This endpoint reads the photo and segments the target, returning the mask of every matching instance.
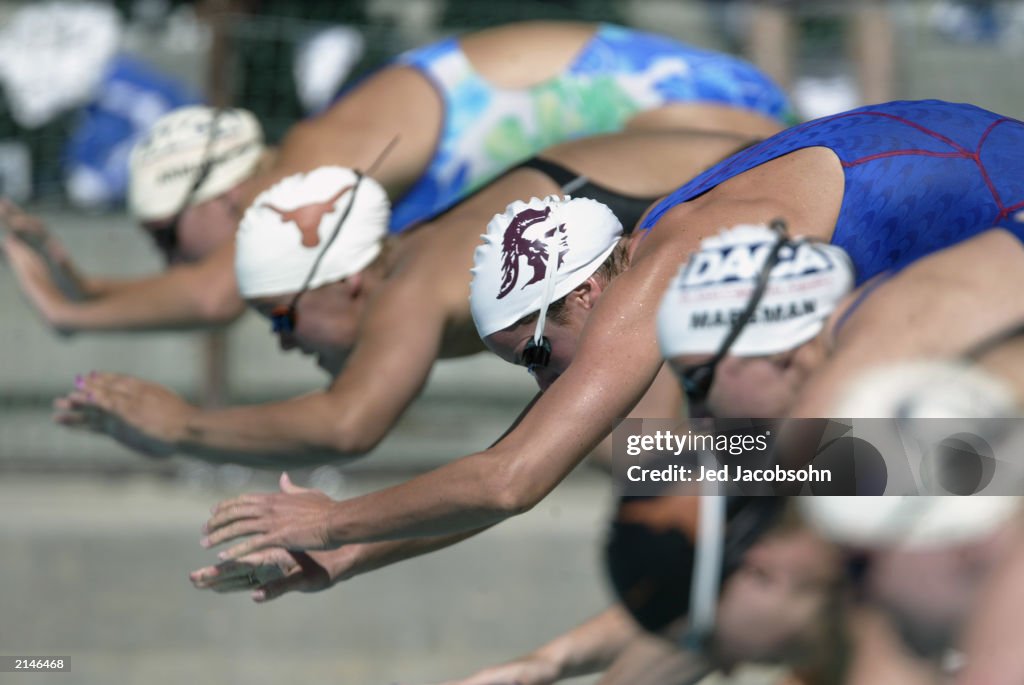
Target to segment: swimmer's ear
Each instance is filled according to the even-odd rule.
[[[595,306],[603,291],[604,287],[600,280],[591,276],[566,296],[566,301],[568,305],[589,310]]]
[[[340,282],[345,288],[345,294],[348,299],[355,299],[362,294],[363,284],[363,276],[362,272],[359,272],[346,277]]]

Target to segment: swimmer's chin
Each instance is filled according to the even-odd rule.
[[[342,364],[338,360],[329,358],[322,355],[317,355],[316,360],[316,365],[332,377],[337,376],[340,372]]]

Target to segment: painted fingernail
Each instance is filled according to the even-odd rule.
[[[229,556],[227,552],[225,551],[226,552],[221,552],[218,554],[218,558],[222,560],[226,560]]]
[[[204,547],[208,547],[210,546],[210,542],[209,537],[202,537],[200,541],[200,545]]]
[[[266,596],[266,592],[263,590],[257,590],[252,593],[251,596],[254,601],[261,602],[265,600]]]
[[[80,374],[76,375],[74,383],[75,387],[79,389],[83,388],[84,384],[84,379]]]

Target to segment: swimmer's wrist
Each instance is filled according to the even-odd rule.
[[[325,529],[326,545],[329,549],[336,549],[351,543],[347,531],[344,501],[337,501],[332,503],[327,512]]]
[[[331,585],[352,579],[363,572],[362,564],[363,556],[361,552],[364,545],[345,545],[337,550],[327,553],[325,566]]]
[[[186,402],[182,402],[179,415],[171,419],[171,424],[168,431],[167,440],[176,451],[186,451],[204,444],[204,439],[206,431],[202,421],[204,414],[201,409]]]
[[[569,662],[569,654],[563,639],[559,638],[541,647],[527,655],[526,659],[536,663],[544,664],[550,669],[546,677],[552,682],[571,676],[567,672],[567,666]]]

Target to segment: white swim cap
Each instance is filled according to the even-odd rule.
[[[916,360],[881,366],[862,374],[846,388],[830,415],[857,418],[940,419],[944,418],[967,419],[1006,418],[1019,416],[1014,392],[1007,383],[979,368],[962,362],[931,360]]]
[[[543,199],[533,198],[527,203],[516,201],[509,205],[504,213],[495,215],[489,223],[481,245],[476,248],[470,291],[470,307],[479,335],[483,338],[507,327],[526,316],[546,309],[549,304],[567,295],[592,275],[614,250],[623,231],[621,223],[607,206],[592,199],[549,196]]]
[[[967,543],[992,533],[1020,511],[1021,498],[1006,496],[849,496],[807,496],[798,498],[800,506],[810,524],[832,542],[857,547],[884,547],[898,545],[913,548],[936,548]]]
[[[679,271],[662,300],[658,315],[658,337],[663,356],[711,354],[719,350],[734,322],[747,307],[764,264],[778,240],[778,234],[765,226],[740,225],[703,240],[701,247]],[[768,286],[752,317],[730,349],[730,353],[741,356],[769,355],[795,348],[816,336],[838,304],[852,289],[855,281],[853,265],[845,251],[835,245],[797,240],[781,248],[777,265],[772,268]]]
[[[262,129],[252,113],[241,109],[217,109],[205,106],[187,106],[175,110],[159,118],[150,130],[133,148],[129,162],[129,208],[138,220],[147,221],[169,218],[181,210],[205,163],[212,159],[213,163],[201,184],[189,200],[190,204],[197,204],[228,191],[250,176],[264,150]],[[211,124],[216,117],[216,132],[211,140]]]
[[[308,173],[300,173],[283,179],[257,197],[243,216],[236,239],[236,274],[240,292],[244,298],[299,292],[349,204],[353,203],[341,229],[325,252],[309,284],[309,289],[340,280],[365,268],[378,256],[388,229],[390,206],[387,194],[378,182],[363,175],[353,197],[352,192],[358,177],[353,170],[342,167],[320,167]],[[319,211],[312,221],[298,214]]]

